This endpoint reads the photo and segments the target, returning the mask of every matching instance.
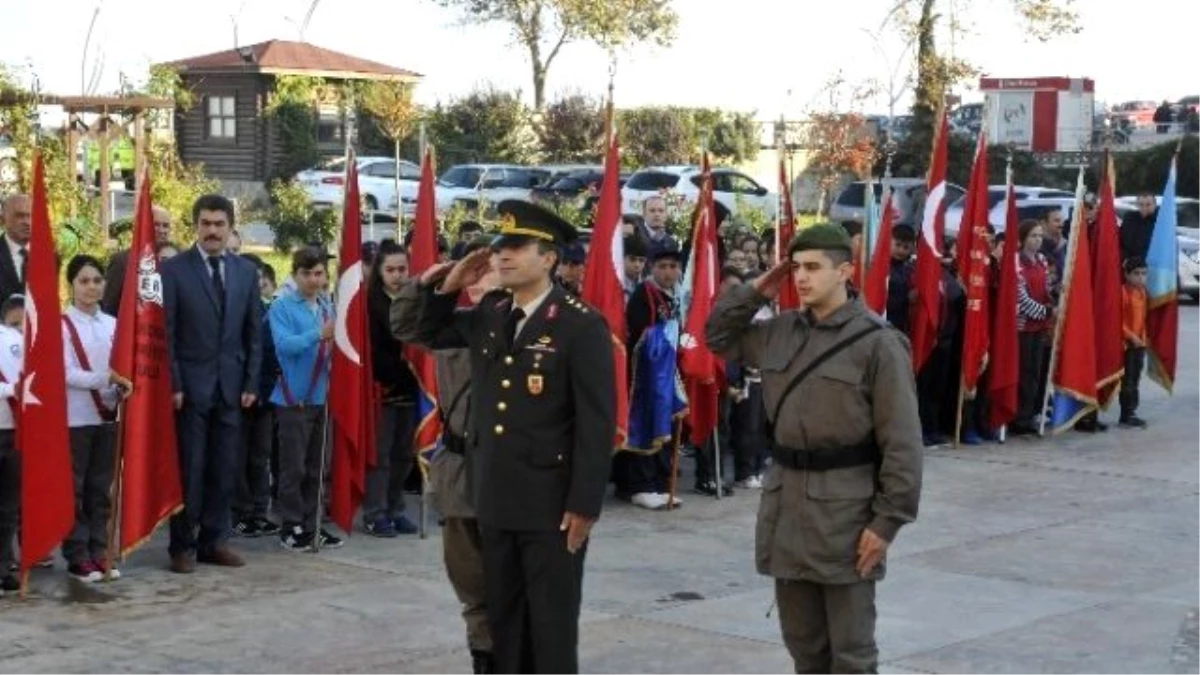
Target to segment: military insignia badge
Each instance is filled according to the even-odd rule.
[[[527,387],[530,394],[536,396],[540,395],[543,391],[544,387],[544,379],[542,375],[538,374],[532,374],[527,377]]]

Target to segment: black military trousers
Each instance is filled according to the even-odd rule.
[[[578,624],[586,544],[576,555],[566,549],[566,533],[557,531],[512,531],[481,526],[487,616],[491,631],[497,673],[578,673]]]

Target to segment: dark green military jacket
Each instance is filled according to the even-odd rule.
[[[857,541],[866,527],[890,542],[902,525],[916,519],[921,484],[923,447],[908,340],[854,299],[820,322],[808,311],[788,311],[762,323],[752,323],[752,318],[767,300],[749,285],[731,287],[718,300],[705,328],[708,347],[726,358],[761,369],[764,404],[772,416],[789,381],[809,363],[838,342],[874,323],[882,326],[818,367],[788,396],[774,425],[775,442],[795,449],[826,450],[855,446],[873,436],[880,450],[880,463],[816,472],[800,471],[773,465],[765,476],[756,533],[756,557],[759,572],[773,577],[835,584],[859,581],[855,568]],[[879,565],[871,578],[882,578],[885,566]]]

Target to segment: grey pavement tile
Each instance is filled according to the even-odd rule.
[[[1181,658],[1175,647],[1182,631],[1194,630],[1194,614],[1189,621],[1189,610],[1174,605],[1140,601],[1130,601],[1103,605],[1045,618],[1016,628],[902,659],[896,665],[938,673],[979,672],[1008,673],[1125,673],[1129,672],[1160,673],[1180,672],[1175,665]]]
[[[1084,523],[1070,523],[992,539],[969,546],[923,553],[905,559],[906,563],[966,575],[1008,580],[1053,588],[1131,594],[1180,583],[1196,575],[1196,549],[1194,536],[1162,534]]]

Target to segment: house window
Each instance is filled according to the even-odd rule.
[[[236,101],[235,96],[209,96],[207,100],[208,138],[235,140],[237,123],[235,111]]]
[[[340,109],[333,105],[321,105],[317,107],[316,124],[316,139],[319,144],[342,144],[344,137],[344,129],[345,121]]]

